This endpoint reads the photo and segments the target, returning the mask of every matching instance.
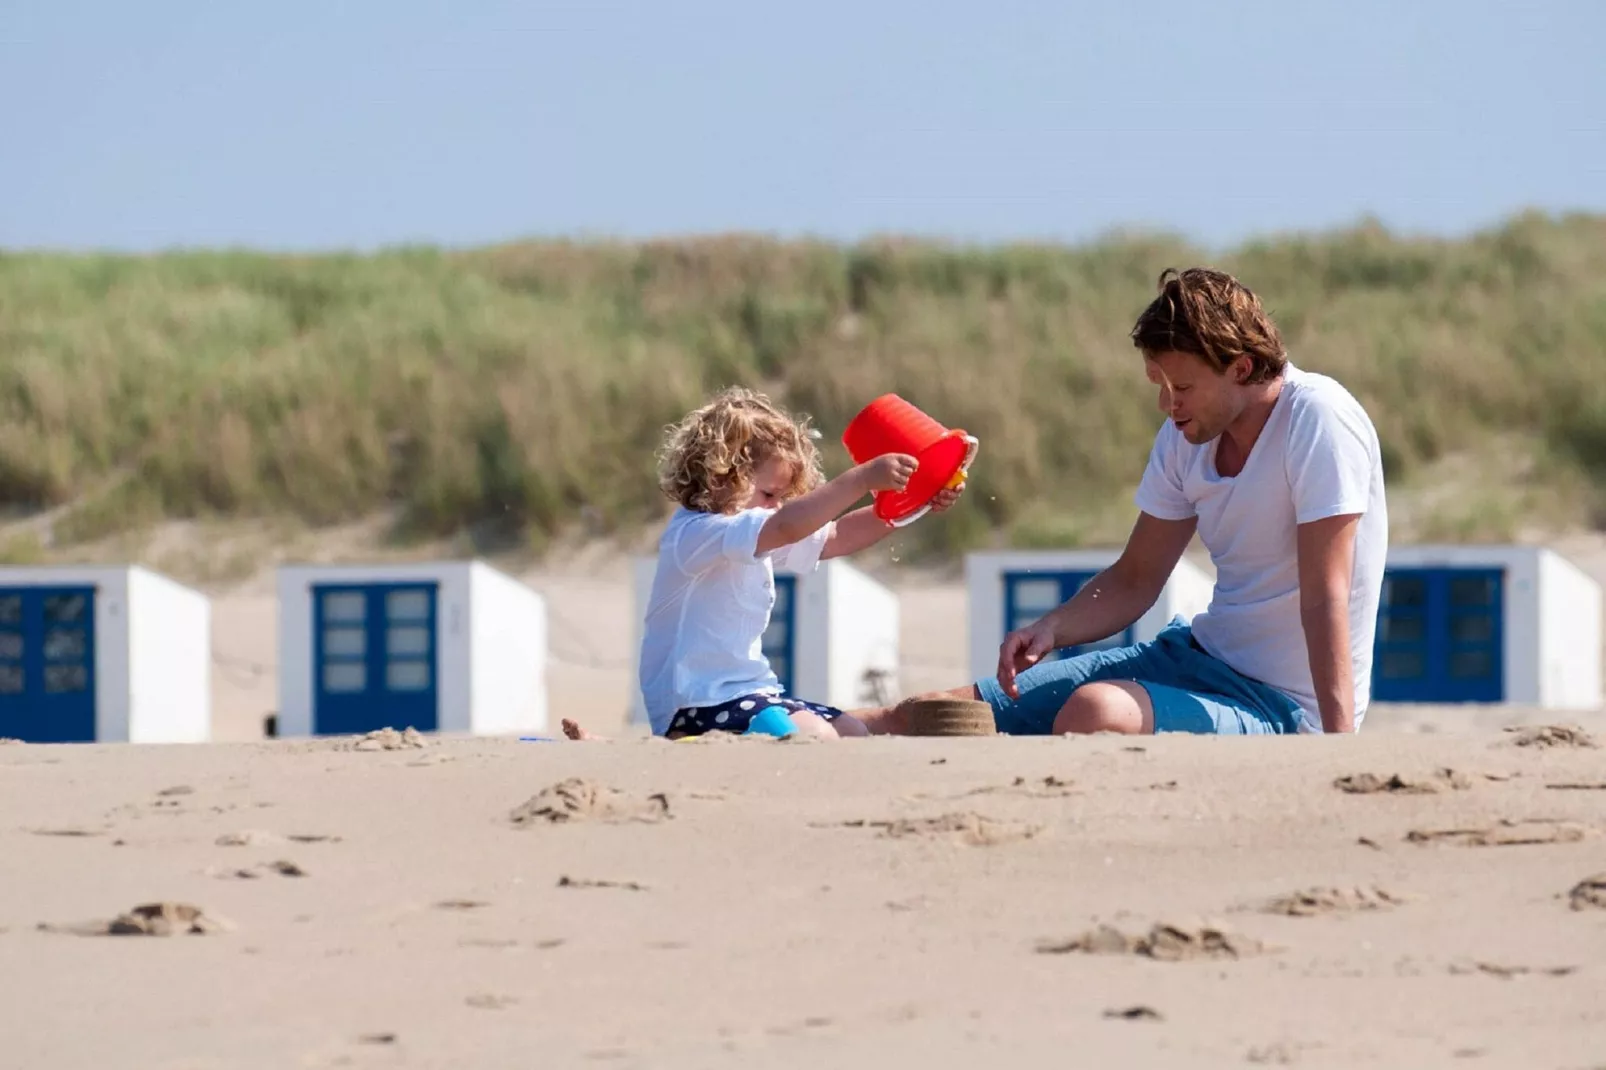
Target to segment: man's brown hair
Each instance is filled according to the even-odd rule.
[[[1139,316],[1130,337],[1147,358],[1170,350],[1191,353],[1203,358],[1220,374],[1239,356],[1249,356],[1252,366],[1245,383],[1265,382],[1280,375],[1287,360],[1279,332],[1253,292],[1229,274],[1209,268],[1167,269],[1158,277],[1159,294]]]

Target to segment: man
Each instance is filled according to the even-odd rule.
[[[1276,327],[1251,291],[1225,272],[1196,268],[1162,273],[1157,298],[1141,313],[1131,334],[1165,415],[1135,497],[1139,514],[1120,558],[1063,605],[1002,642],[996,677],[942,694],[988,701],[1000,732],[1015,734],[1179,731],[1228,734],[1356,731],[1368,706],[1376,615],[1387,549],[1387,516],[1378,437],[1361,404],[1335,380],[1290,365]],[[1041,660],[1055,649],[1099,640],[1125,630],[1152,606],[1196,531],[1216,566],[1217,578],[1210,607],[1189,624],[1176,619],[1152,641],[1048,662]],[[907,732],[907,716],[899,706],[860,713],[872,733]]]

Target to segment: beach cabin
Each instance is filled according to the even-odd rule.
[[[968,615],[968,646],[971,678],[980,679],[996,675],[1000,643],[1010,631],[1026,626],[1074,596],[1088,581],[1118,558],[1119,549],[1021,550],[974,552],[965,557]],[[1180,560],[1153,607],[1128,629],[1104,640],[1054,652],[1048,660],[1151,639],[1177,615],[1189,620],[1208,606],[1213,589],[1213,577],[1187,559]]]
[[[778,567],[775,572],[775,598],[770,624],[762,639],[762,650],[788,695],[845,709],[898,700],[900,605],[895,594],[841,558],[822,562],[815,571],[804,573]],[[642,725],[648,722],[638,678],[640,646],[657,559],[643,556],[633,562],[635,598],[634,630],[630,649],[632,720]]]
[[[1509,703],[1561,709],[1596,709],[1602,704],[1602,608],[1600,587],[1592,578],[1554,551],[1536,546],[1405,546],[1390,549],[1379,609],[1372,681],[1374,701],[1416,703]]]
[[[386,565],[290,565],[279,569],[280,706],[276,726],[278,736],[361,734],[387,727],[480,735],[544,731],[547,721],[546,690],[547,620],[544,599],[530,587],[476,560]]]
[[[206,596],[138,566],[63,567],[0,567],[0,737],[35,743],[139,742],[160,743],[202,742],[210,738],[210,604]]]

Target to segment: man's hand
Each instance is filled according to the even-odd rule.
[[[1015,678],[1018,673],[1034,665],[1057,647],[1053,624],[1046,617],[1025,628],[1009,633],[1001,645],[997,673],[997,680],[1004,691],[1010,698],[1019,698],[1019,693]]]

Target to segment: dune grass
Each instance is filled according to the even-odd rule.
[[[60,509],[51,538],[66,545],[167,518],[287,518],[319,526],[390,512],[401,542],[466,532],[537,548],[558,532],[631,533],[662,515],[652,461],[663,427],[724,383],[760,386],[818,421],[833,472],[847,463],[839,432],[855,411],[879,392],[896,391],[984,443],[966,507],[901,539],[912,554],[945,553],[986,542],[1067,545],[1120,538],[1130,517],[1130,496],[1160,418],[1127,332],[1163,267],[1208,262],[1235,272],[1264,297],[1300,366],[1336,375],[1367,404],[1382,434],[1390,478],[1406,488],[1435,480],[1449,458],[1498,452],[1504,474],[1573,520],[1601,516],[1606,482],[1606,217],[1525,215],[1462,241],[1406,239],[1373,226],[1258,241],[1214,257],[1171,237],[1114,237],[1088,245],[968,247],[890,240],[850,246],[731,237],[644,244],[542,242],[460,251],[405,247],[370,255],[285,256],[236,251],[177,252],[143,257],[0,252],[0,502],[14,511]],[[1451,538],[1500,536],[1540,505],[1478,507],[1488,481],[1470,464],[1463,494],[1444,492]]]

